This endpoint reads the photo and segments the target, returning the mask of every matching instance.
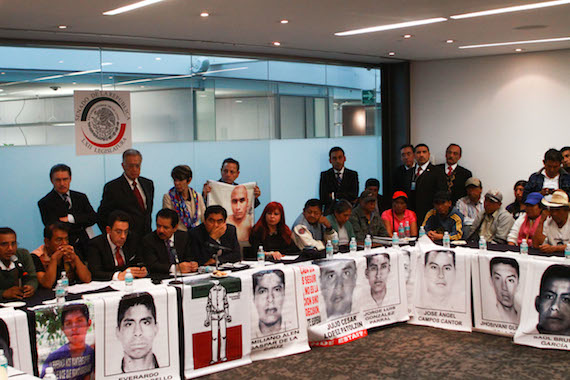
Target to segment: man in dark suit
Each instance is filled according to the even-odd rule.
[[[197,262],[199,266],[206,265],[212,265],[216,263],[213,255],[221,250],[219,258],[220,263],[240,261],[241,257],[239,244],[237,238],[236,228],[232,225],[226,223],[227,213],[223,207],[218,205],[214,205],[206,208],[204,215],[204,223],[192,229],[188,232],[190,241],[192,260]],[[220,246],[224,248],[215,248]]]
[[[410,203],[410,209],[416,212],[418,224],[422,223],[426,214],[433,206],[434,194],[439,191],[447,191],[447,184],[445,175],[441,169],[429,163],[430,155],[429,147],[425,144],[417,144],[414,150],[416,164],[410,177],[410,193],[409,197]]]
[[[333,147],[329,152],[329,161],[333,167],[329,170],[321,172],[319,189],[320,199],[324,207],[324,214],[330,214],[335,200],[345,199],[354,204],[358,198],[359,190],[358,173],[345,167],[346,156],[343,149],[339,147]]]
[[[156,274],[174,274],[175,269],[180,273],[185,273],[196,272],[198,268],[197,262],[191,260],[188,233],[185,231],[177,231],[179,219],[178,215],[174,210],[168,209],[162,209],[157,213],[156,220],[157,230],[143,237],[142,246],[143,258],[148,269],[151,275]]]
[[[451,193],[453,206],[461,198],[467,195],[465,184],[467,180],[472,177],[472,172],[464,167],[458,165],[458,161],[461,159],[462,153],[462,149],[458,144],[452,143],[447,147],[445,156],[446,158],[446,163],[437,165],[441,170],[443,170],[446,176],[447,189],[449,193]]]
[[[409,195],[410,191],[410,178],[412,175],[415,162],[414,149],[413,145],[409,144],[405,144],[400,148],[402,164],[395,169],[392,176],[393,192],[398,191],[403,191]]]
[[[72,177],[70,167],[64,164],[55,164],[50,171],[50,180],[53,185],[53,189],[37,203],[38,205],[44,227],[59,222],[63,222],[67,227],[69,231],[69,242],[80,256],[85,258],[87,246],[89,239],[86,228],[93,226],[97,221],[97,215],[91,205],[86,195],[79,192],[70,190],[70,185]]]
[[[131,219],[130,230],[135,233],[137,238],[141,238],[146,234],[151,232],[151,216],[153,207],[154,185],[152,181],[146,178],[140,176],[142,159],[142,155],[138,150],[132,149],[128,149],[123,154],[123,159],[122,166],[125,172],[121,176],[107,183],[104,187],[101,203],[98,210],[98,224],[101,230],[104,231],[110,212],[117,210],[121,210],[127,213]]]
[[[143,262],[137,255],[137,241],[129,230],[130,220],[129,215],[122,211],[113,211],[109,216],[109,222],[103,231],[107,232],[94,238],[89,242],[87,254],[88,260],[88,267],[92,275],[92,279],[96,281],[123,280],[127,269],[130,269],[134,278],[142,278],[147,276],[147,269],[144,267]]]

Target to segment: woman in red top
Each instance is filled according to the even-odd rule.
[[[251,249],[252,253],[256,255],[259,246],[262,245],[266,253],[266,257],[271,257],[277,260],[281,259],[284,254],[289,253],[298,252],[299,250],[293,241],[290,228],[286,225],[283,206],[277,202],[270,202],[265,208],[260,218],[254,226],[251,234],[249,240],[252,246]],[[255,260],[255,257],[247,257],[250,258]]]
[[[406,221],[409,223],[411,236],[417,236],[418,234],[417,219],[415,213],[407,209],[407,203],[408,197],[406,193],[402,191],[397,191],[393,194],[392,201],[392,208],[384,211],[381,216],[381,217],[390,236],[395,232],[397,232],[401,222],[405,227]]]

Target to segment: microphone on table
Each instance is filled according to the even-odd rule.
[[[210,242],[206,242],[206,246],[211,249],[216,251],[219,250],[229,252],[233,251],[234,250],[228,247],[224,246],[223,246],[219,244]]]
[[[14,264],[18,272],[18,281],[19,287],[23,287],[23,280],[27,278],[28,274],[28,273],[25,269],[22,263],[21,263],[16,255],[12,255],[10,259]]]

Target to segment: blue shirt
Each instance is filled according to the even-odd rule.
[[[51,366],[58,380],[64,379],[67,380],[81,380],[94,371],[95,359],[95,351],[88,345],[86,345],[83,354],[77,357],[71,357],[71,353],[69,348],[69,344],[66,344],[61,347],[49,355],[43,365],[41,375],[40,377],[44,378],[46,368]]]

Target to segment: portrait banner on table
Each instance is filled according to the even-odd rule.
[[[252,281],[251,274],[246,274],[242,272],[241,276],[236,274],[223,278],[213,278],[207,275],[185,280],[182,291],[183,299],[185,362],[185,368],[184,373],[186,378],[193,378],[251,363],[251,315]]]
[[[240,185],[233,185],[211,180],[207,180],[212,192],[208,193],[207,202],[207,206],[216,205],[221,205],[227,212],[227,223],[234,225],[236,227],[238,240],[242,242],[248,241],[251,230],[254,223],[254,206],[255,202],[254,191],[257,183],[251,182]]]
[[[357,287],[358,275],[362,277],[366,267],[366,261],[364,257],[344,255],[339,254],[330,259],[318,259],[309,264],[300,263],[299,267],[304,294],[305,313],[307,318],[309,340],[309,344],[313,346],[330,346],[343,344],[367,336],[367,331],[361,306],[363,300],[366,295],[366,291],[363,286]]]
[[[95,332],[95,308],[91,302],[69,302],[62,305],[39,306],[32,309],[35,313],[36,327],[36,339],[38,358],[38,367],[39,375],[43,378],[47,367],[52,367],[58,379],[72,380],[88,378],[92,378],[95,371],[96,362],[95,343],[96,339]]]
[[[414,307],[415,297],[415,291],[417,276],[417,258],[422,252],[417,244],[415,247],[407,246],[397,248],[401,253],[400,258],[404,273],[408,309],[408,313],[411,319],[413,318],[415,309]]]
[[[252,299],[251,328],[251,356],[253,361],[278,357],[304,352],[309,350],[307,331],[307,324],[304,312],[301,282],[297,280],[293,266],[274,265],[269,267],[241,273],[251,273],[253,295]]]
[[[95,91],[74,91],[74,105],[75,133],[76,155],[87,155],[120,153],[132,147],[130,91]]]
[[[30,340],[30,336],[28,326],[28,317],[25,311],[8,308],[0,309],[0,349],[4,349],[4,354],[8,361],[8,365],[29,374],[34,374],[34,367],[32,359]]]
[[[416,260],[417,269],[414,308],[416,313],[409,323],[413,324],[436,327],[444,329],[470,332],[472,328],[471,313],[471,276],[470,272],[471,254],[468,249],[455,248],[451,249],[431,244],[420,244],[421,251]]]
[[[520,323],[514,337],[514,343],[540,348],[570,350],[570,265],[567,260],[554,258],[548,259],[533,258],[528,264],[528,278],[525,282],[526,284]]]
[[[513,336],[519,324],[521,313],[521,305],[524,298],[524,283],[528,280],[527,265],[530,256],[504,252],[494,252],[488,251],[484,253],[479,250],[479,254],[472,254],[473,305],[475,330],[509,336]]]

